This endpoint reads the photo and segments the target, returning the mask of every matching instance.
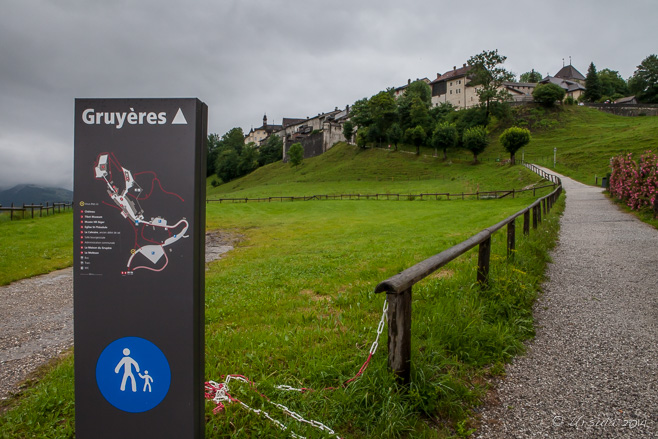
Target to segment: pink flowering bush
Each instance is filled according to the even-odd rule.
[[[646,207],[653,208],[654,204],[658,195],[658,155],[651,151],[647,151],[640,157],[639,161],[634,160],[631,153],[611,158],[612,171],[610,179],[609,188],[611,194],[622,201],[634,210],[640,210]]]

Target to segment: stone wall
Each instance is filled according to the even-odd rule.
[[[658,116],[658,105],[642,104],[585,104],[586,106],[617,115],[624,116]]]

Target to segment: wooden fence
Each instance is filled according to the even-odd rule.
[[[547,173],[533,165],[525,165],[530,169],[547,179],[555,183],[556,187],[551,193],[538,199],[525,208],[494,225],[487,228],[454,246],[411,267],[394,276],[379,283],[375,289],[375,293],[387,292],[388,306],[387,316],[388,324],[388,365],[403,383],[408,383],[410,379],[411,337],[411,298],[413,285],[474,247],[479,246],[477,274],[476,281],[483,286],[488,285],[490,260],[491,238],[494,233],[507,225],[507,257],[511,255],[515,249],[516,235],[516,218],[523,216],[523,235],[530,234],[530,222],[532,213],[532,229],[536,229],[541,221],[542,215],[546,216],[558,199],[562,191],[561,180],[557,177]]]
[[[509,196],[513,198],[518,194],[531,191],[536,197],[536,191],[545,188],[551,188],[555,189],[557,183],[552,180],[552,184],[525,189],[516,190],[518,189],[495,191],[480,191],[473,193],[430,193],[408,194],[350,194],[328,195],[294,196],[267,197],[259,198],[250,198],[246,197],[242,198],[227,198],[207,199],[206,202],[231,203],[266,202],[300,201],[323,200],[398,200],[434,199],[437,200],[444,197],[448,200],[455,199],[464,199],[468,198],[485,199],[503,198]]]
[[[14,206],[14,202],[9,206],[4,206],[0,205],[0,213],[9,211],[10,219],[13,220],[17,213],[21,212],[21,219],[24,219],[27,211],[30,211],[31,218],[35,218],[35,211],[37,211],[39,218],[43,216],[45,211],[45,215],[53,214],[62,212],[72,208],[72,203],[58,202],[50,204],[48,201],[44,207],[43,203],[37,204],[27,204],[23,203],[22,206]]]

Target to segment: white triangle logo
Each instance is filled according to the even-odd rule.
[[[172,124],[187,124],[187,122],[181,109],[182,108],[179,108],[172,122]]]

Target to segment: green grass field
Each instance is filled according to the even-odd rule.
[[[610,172],[609,161],[611,157],[624,153],[641,154],[648,150],[656,151],[658,135],[658,117],[629,117],[617,116],[587,107],[565,106],[551,119],[550,128],[533,133],[531,143],[525,148],[526,152],[525,157],[526,161],[548,167],[586,184],[595,185],[595,176],[601,177]],[[495,154],[503,149],[496,140],[488,154]],[[553,168],[553,148],[557,148],[557,166]]]
[[[68,212],[42,218],[26,219],[11,221],[0,221],[0,285],[6,285],[11,282],[71,266],[73,257],[72,244],[72,213]]]
[[[206,319],[206,377],[217,380],[226,373],[242,373],[257,382],[259,390],[306,417],[319,420],[346,437],[445,437],[468,428],[468,412],[486,391],[485,376],[501,370],[500,365],[522,350],[521,341],[533,334],[530,305],[538,290],[548,247],[556,236],[556,215],[528,240],[521,238],[515,264],[505,262],[505,233],[495,234],[491,288],[483,291],[474,285],[476,251],[472,251],[414,288],[413,359],[413,383],[409,392],[400,392],[386,366],[385,334],[366,374],[346,389],[305,393],[283,393],[273,387],[278,384],[319,389],[338,386],[357,372],[367,356],[381,313],[384,297],[371,293],[378,282],[456,243],[527,205],[529,198],[480,201],[316,201],[300,203],[209,204],[207,226],[243,235],[243,239],[226,258],[210,264],[207,274]],[[30,389],[0,419],[0,437],[72,437],[74,417],[72,361],[66,360]],[[207,404],[207,437],[288,437],[272,424],[234,404],[218,415],[212,415],[212,404]],[[255,408],[263,408],[301,435],[325,437],[283,415],[245,385],[233,385],[232,394]]]

